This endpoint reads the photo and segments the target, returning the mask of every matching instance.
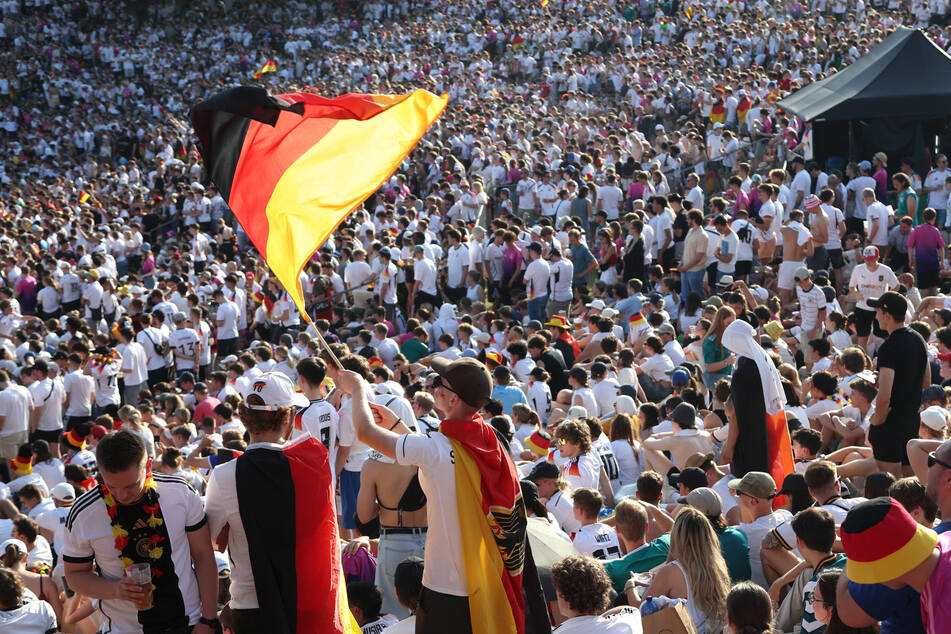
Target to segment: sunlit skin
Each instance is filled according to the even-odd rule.
[[[109,491],[120,505],[131,505],[137,503],[143,496],[147,470],[147,466],[150,466],[151,461],[146,461],[140,465],[118,472],[111,472],[104,470],[100,470],[101,477]]]

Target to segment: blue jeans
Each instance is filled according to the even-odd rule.
[[[936,209],[936,218],[935,225],[939,230],[944,229],[947,215],[947,209]]]
[[[528,309],[529,319],[532,320],[546,321],[546,309],[548,298],[547,294],[528,301]]]
[[[703,299],[703,282],[706,271],[702,269],[699,271],[681,273],[681,282],[682,286],[681,293],[681,300],[685,302],[688,295],[692,292],[697,292]]]

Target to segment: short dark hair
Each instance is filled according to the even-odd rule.
[[[636,482],[636,489],[639,495],[639,499],[651,503],[656,503],[662,496],[664,480],[660,474],[654,471],[644,471],[638,478]]]
[[[325,380],[327,369],[327,365],[325,361],[318,357],[307,357],[299,361],[295,368],[299,376],[303,376],[309,383],[316,386],[321,384]]]
[[[819,431],[809,428],[801,428],[794,431],[791,437],[792,441],[797,443],[808,450],[814,457],[818,452],[821,446],[821,435]]]
[[[819,552],[830,552],[835,541],[836,534],[835,521],[831,513],[826,509],[819,507],[810,507],[799,512],[792,520],[792,528],[796,535],[809,549]]]
[[[117,473],[135,466],[143,465],[147,458],[146,446],[140,435],[127,430],[120,430],[108,433],[101,439],[96,447],[96,459],[99,470],[111,473]]]
[[[572,497],[573,505],[581,509],[585,516],[589,518],[597,518],[603,505],[603,499],[600,493],[594,489],[582,487],[575,489],[572,493]]]
[[[378,620],[382,606],[382,591],[372,583],[357,581],[347,584],[347,597],[351,605],[360,607],[363,614],[364,619],[371,621]]]
[[[920,507],[925,519],[929,524],[934,522],[937,516],[938,508],[937,503],[927,495],[925,486],[915,477],[906,477],[895,482],[889,487],[888,495],[896,500],[910,513]]]

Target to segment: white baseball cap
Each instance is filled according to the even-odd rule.
[[[586,305],[586,307],[602,311],[607,307],[604,301],[600,299],[596,299]]]
[[[947,429],[947,418],[945,414],[945,410],[939,406],[931,406],[920,412],[920,420],[922,424],[935,431],[941,431]]]
[[[295,406],[306,406],[308,402],[307,398],[295,391],[294,385],[284,373],[271,371],[273,372],[265,372],[251,383],[247,391],[244,395],[245,405],[248,409],[259,411],[276,411],[281,408]],[[252,395],[256,395],[265,402],[261,405],[248,404],[247,399]]]
[[[73,502],[76,498],[74,486],[66,482],[60,482],[53,487],[50,491],[50,494],[53,499],[63,502]]]
[[[5,552],[8,546],[12,545],[16,547],[19,553],[24,555],[28,554],[28,550],[25,545],[23,541],[16,539],[11,538],[6,540],[0,544],[0,553]]]

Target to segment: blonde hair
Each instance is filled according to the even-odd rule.
[[[682,566],[692,591],[695,607],[710,619],[706,631],[720,631],[726,624],[726,600],[730,587],[730,580],[725,562],[722,556],[718,539],[708,518],[699,511],[690,507],[685,507],[678,514],[670,535],[670,561],[675,560]]]

